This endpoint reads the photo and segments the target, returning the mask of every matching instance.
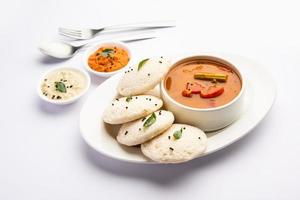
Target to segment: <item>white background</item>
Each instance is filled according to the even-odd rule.
[[[265,199],[300,199],[299,181],[300,175],[300,119],[299,115],[300,97],[299,81],[300,73],[300,13],[297,1],[231,1],[140,1],[106,1],[102,0],[68,1],[11,0],[1,1],[0,12],[0,95],[0,200],[13,200],[20,199],[27,200],[138,199]],[[56,40],[62,38],[57,36],[57,27],[64,25],[88,27],[93,26],[159,19],[177,19],[177,29],[160,31],[161,37],[155,40],[129,44],[133,51],[136,59],[149,55],[170,55],[197,49],[203,51],[217,51],[238,54],[252,59],[264,65],[273,76],[277,84],[277,98],[271,111],[258,127],[240,141],[221,151],[207,157],[178,165],[138,165],[116,161],[100,155],[86,145],[80,136],[78,125],[79,113],[86,96],[77,103],[63,107],[51,106],[41,102],[36,94],[36,85],[41,73],[55,66],[63,65],[83,67],[80,53],[70,60],[58,61],[44,57],[36,48],[41,40]],[[93,77],[90,92],[104,80]],[[104,39],[111,35],[103,35]]]

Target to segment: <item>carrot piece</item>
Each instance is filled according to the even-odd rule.
[[[194,82],[192,83],[188,83],[187,82],[186,89],[191,90],[191,93],[194,94],[199,94],[200,92],[200,91],[205,87],[200,84],[201,83]]]
[[[187,97],[192,97],[192,91],[188,89],[186,89],[182,91],[182,96]]]
[[[224,87],[210,87],[206,92],[200,91],[200,97],[205,98],[214,98],[220,96],[224,91]]]
[[[201,90],[205,89],[203,88],[205,87],[200,84],[195,82],[192,84],[190,84],[190,89],[192,90],[192,94],[200,94]]]

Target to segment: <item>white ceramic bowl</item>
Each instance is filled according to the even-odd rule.
[[[212,131],[220,129],[225,127],[229,125],[239,118],[243,110],[244,95],[245,87],[245,80],[243,76],[237,68],[232,64],[220,58],[204,55],[194,56],[185,58],[178,61],[172,65],[171,69],[182,63],[184,63],[190,60],[201,59],[211,60],[216,61],[222,63],[231,68],[238,74],[242,82],[242,86],[240,92],[233,100],[226,104],[218,107],[212,108],[207,108],[203,109],[190,107],[182,104],[176,101],[168,95],[164,85],[164,80],[160,83],[161,91],[161,95],[164,102],[164,106],[175,115],[176,122],[189,124],[200,128],[205,131]]]
[[[79,99],[82,96],[86,93],[90,86],[91,80],[89,74],[83,70],[78,68],[70,67],[57,67],[52,69],[51,69],[42,74],[42,75],[38,83],[37,90],[39,97],[43,100],[49,103],[59,105],[64,105],[72,103]],[[42,94],[41,86],[44,80],[47,75],[48,74],[63,69],[68,69],[76,71],[80,73],[85,77],[86,83],[86,87],[77,95],[67,100],[63,100],[51,99],[48,98]]]
[[[87,50],[83,58],[84,65],[86,69],[86,70],[95,75],[101,77],[109,77],[119,72],[124,70],[131,63],[132,59],[131,51],[130,50],[127,46],[127,45],[121,42],[103,42],[93,46]],[[128,53],[130,59],[126,66],[118,70],[111,72],[99,72],[92,69],[90,67],[88,64],[88,59],[91,54],[92,54],[102,46],[114,46],[119,47],[125,49]]]

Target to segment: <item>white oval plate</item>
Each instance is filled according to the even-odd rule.
[[[275,98],[276,91],[274,82],[270,75],[260,66],[254,62],[245,58],[239,56],[223,54],[210,54],[209,55],[220,57],[230,62],[238,68],[243,73],[246,78],[245,103],[245,110],[239,119],[229,126],[221,130],[207,134],[208,136],[208,147],[206,151],[202,156],[210,154],[227,146],[240,139],[252,130],[263,119],[270,109]],[[80,128],[82,136],[87,143],[97,151],[109,157],[124,161],[139,163],[154,163],[141,154],[140,147],[127,147],[119,144],[115,139],[119,126],[115,126],[105,124],[102,119],[102,114],[107,105],[109,105],[113,99],[117,97],[117,93],[116,88],[119,80],[122,75],[123,74],[119,73],[110,78],[97,87],[93,93],[88,98],[83,106],[80,115]]]

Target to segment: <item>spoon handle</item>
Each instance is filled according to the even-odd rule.
[[[144,29],[149,29],[162,28],[175,27],[176,25],[176,21],[174,20],[165,20],[161,21],[150,21],[146,22],[130,23],[117,25],[107,26],[98,30],[103,31],[121,30],[127,30]]]

